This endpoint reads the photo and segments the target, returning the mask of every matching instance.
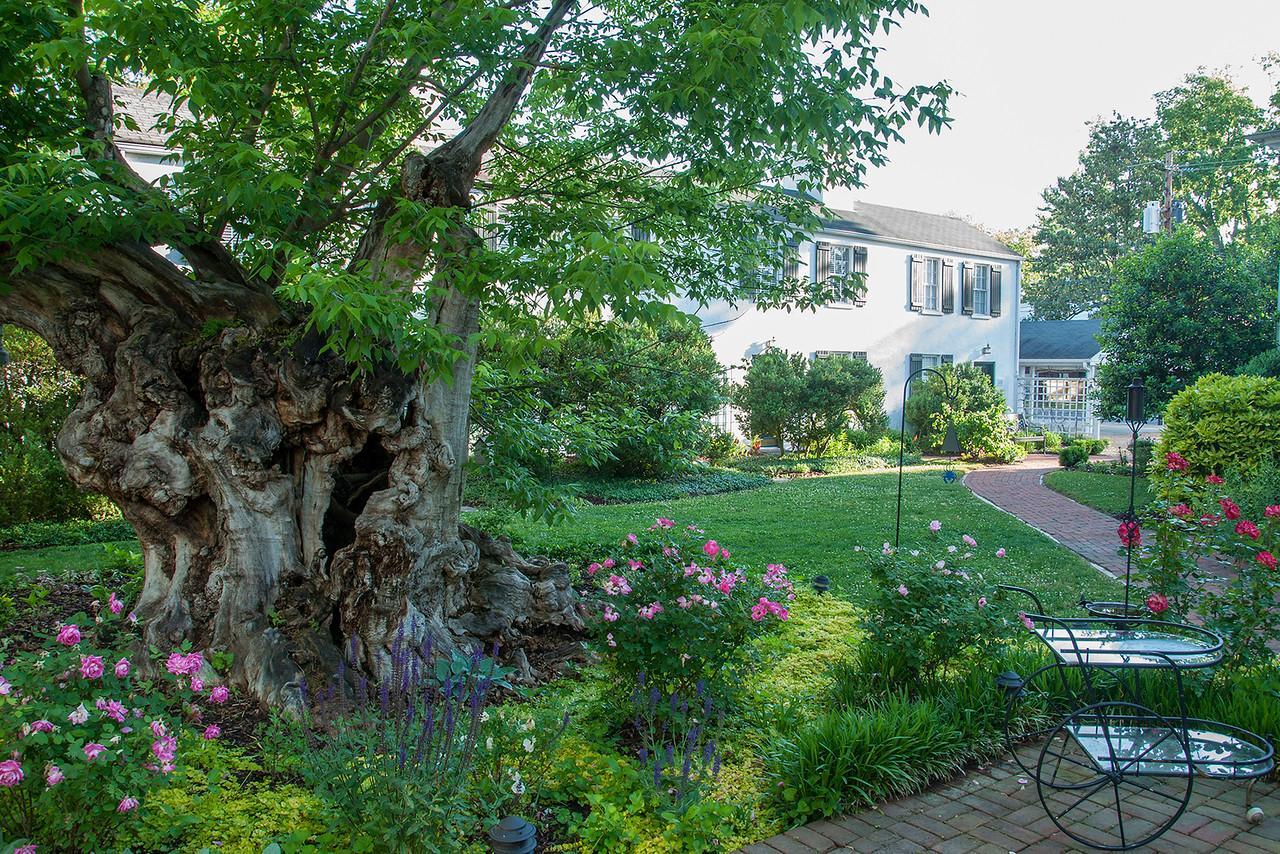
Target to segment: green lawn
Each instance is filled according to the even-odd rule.
[[[1043,480],[1046,486],[1081,503],[1113,516],[1119,516],[1127,510],[1129,502],[1130,477],[1094,472],[1061,470],[1048,473]],[[1154,496],[1150,490],[1148,477],[1138,476],[1135,494],[1135,505],[1139,510],[1153,500]]]
[[[58,546],[36,549],[0,551],[0,587],[7,587],[19,578],[24,580],[33,578],[38,575],[60,576],[70,572],[81,573],[91,573],[110,568],[112,564],[104,545],[136,551],[140,548],[137,540],[126,540],[107,544],[99,543],[71,546]]]
[[[785,563],[799,579],[828,574],[836,591],[860,601],[868,581],[865,554],[855,551],[855,546],[876,550],[893,538],[896,474],[880,472],[795,480],[745,492],[625,505],[583,507],[572,521],[554,528],[517,519],[508,527],[518,548],[525,552],[591,557],[593,544],[613,541],[650,524],[660,514],[683,524],[695,523],[745,561],[758,567],[767,562]],[[1077,602],[1082,592],[1100,596],[1115,594],[1114,584],[1073,553],[1006,514],[975,498],[961,483],[945,484],[939,471],[907,473],[904,487],[902,542],[905,549],[928,541],[928,521],[938,518],[952,535],[967,533],[978,539],[980,556],[973,563],[991,581],[1019,583],[1046,593],[1056,606],[1064,609]],[[1007,558],[995,558],[993,552],[1004,546]]]

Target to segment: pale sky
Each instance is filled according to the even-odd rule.
[[[913,126],[906,133],[907,142],[890,148],[891,164],[869,173],[864,190],[828,189],[826,202],[838,208],[860,198],[873,203],[965,216],[996,229],[1033,224],[1044,187],[1073,170],[1087,136],[1086,121],[1111,114],[1153,116],[1155,92],[1171,88],[1196,68],[1228,69],[1260,104],[1276,87],[1257,62],[1267,52],[1280,51],[1280,0],[925,0],[930,16],[915,15],[882,40],[881,69],[898,83],[930,83],[944,78],[960,91],[950,104],[955,123],[937,136]]]

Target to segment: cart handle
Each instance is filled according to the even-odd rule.
[[[1037,615],[1042,615],[1046,613],[1044,607],[1036,594],[1030,590],[1020,586],[999,584],[996,589],[1019,593],[1025,595],[1034,603]]]

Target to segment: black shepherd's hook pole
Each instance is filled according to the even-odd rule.
[[[1145,388],[1141,379],[1135,378],[1127,388],[1127,399],[1126,422],[1131,431],[1131,480],[1129,501],[1124,523],[1126,552],[1126,563],[1124,615],[1128,617],[1130,597],[1130,580],[1134,541],[1140,528],[1135,504],[1136,482],[1138,462],[1138,437],[1141,428],[1144,424],[1145,398]]]
[[[954,405],[956,396],[952,390],[950,381],[945,373],[933,368],[923,367],[911,373],[904,382],[901,413],[900,442],[897,501],[897,510],[895,524],[894,549],[898,548],[900,540],[900,527],[902,502],[903,471],[905,455],[905,409],[909,387],[912,381],[922,373],[932,373],[941,379],[948,402]],[[958,453],[959,449],[953,426],[949,422],[943,446],[944,453]]]

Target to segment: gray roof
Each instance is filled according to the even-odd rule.
[[[166,146],[168,134],[156,129],[156,124],[172,113],[172,100],[166,95],[158,93],[145,94],[142,88],[117,83],[112,86],[117,118],[115,140],[119,142],[159,146]],[[121,123],[120,118],[126,114],[131,117],[138,127],[135,131]],[[191,118],[190,112],[183,106],[177,111],[185,118]]]
[[[831,209],[834,218],[827,223],[829,228],[925,246],[932,246],[1014,258],[1020,257],[1017,253],[979,228],[957,217],[923,212],[887,206],[858,202],[852,210]]]
[[[1082,320],[1024,321],[1020,322],[1020,360],[1051,359],[1088,360],[1100,352],[1101,346],[1097,339],[1101,321],[1097,319],[1080,319]]]

